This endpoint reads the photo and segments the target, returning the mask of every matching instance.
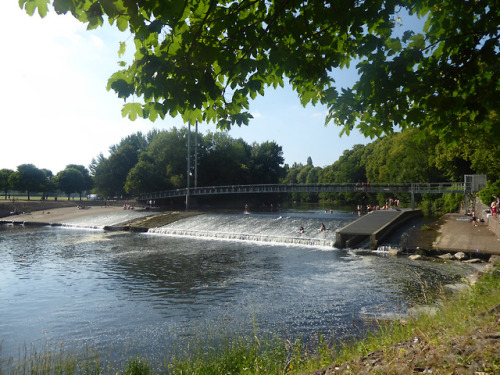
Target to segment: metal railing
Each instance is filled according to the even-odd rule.
[[[360,192],[371,193],[428,194],[459,193],[470,193],[473,191],[466,191],[466,185],[462,182],[445,182],[441,183],[412,183],[390,184],[379,183],[369,184],[350,183],[332,184],[268,184],[234,185],[195,187],[154,192],[142,194],[136,198],[140,200],[161,199],[179,197],[188,195],[195,196],[233,194],[285,193],[356,193]]]

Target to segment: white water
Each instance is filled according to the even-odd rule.
[[[334,247],[336,231],[352,219],[326,214],[309,215],[288,213],[279,213],[277,214],[205,214],[193,217],[158,228],[152,228],[147,232],[151,234],[169,236],[195,237],[235,241],[244,241],[292,245],[322,247]],[[326,227],[326,231],[319,231],[322,222]],[[304,228],[303,232],[299,231],[300,226]]]

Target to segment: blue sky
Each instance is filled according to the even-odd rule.
[[[31,163],[56,173],[69,164],[89,165],[100,152],[107,156],[109,147],[128,135],[139,131],[146,133],[154,128],[161,129],[185,126],[180,118],[167,118],[153,122],[142,119],[131,121],[121,116],[122,101],[111,91],[106,90],[107,80],[112,73],[119,69],[117,53],[120,41],[124,41],[131,35],[108,26],[87,32],[85,25],[70,16],[58,16],[52,10],[43,20],[36,14],[31,17],[18,7],[18,0],[1,0],[0,5],[0,32],[3,52],[0,61],[0,80],[2,87],[0,92],[2,145],[0,153],[0,168],[16,169],[19,164]],[[314,165],[323,167],[332,164],[344,151],[359,143],[365,144],[371,141],[355,131],[349,136],[339,136],[341,128],[334,125],[323,126],[327,108],[320,106],[302,107],[297,95],[288,87],[277,90],[269,89],[264,97],[259,97],[251,103],[250,112],[255,116],[248,126],[231,130],[230,135],[235,138],[243,138],[247,143],[273,141],[282,146],[286,164],[291,165],[296,162],[305,164],[310,155]],[[339,72],[335,78],[341,86],[351,85],[355,78],[352,72]],[[213,125],[199,124],[199,132],[216,131]]]

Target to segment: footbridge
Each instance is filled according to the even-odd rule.
[[[186,201],[192,196],[226,195],[229,194],[258,194],[287,193],[375,193],[410,194],[412,198],[412,207],[414,207],[414,194],[437,194],[450,193],[467,194],[474,193],[486,186],[486,176],[482,175],[466,175],[463,182],[421,183],[402,183],[398,184],[382,183],[348,183],[326,184],[262,184],[240,185],[208,186],[177,189],[146,193],[136,197],[137,200],[142,201],[165,199],[169,199],[179,197],[186,197]]]
[[[445,193],[465,193],[465,183],[448,183],[406,184],[355,184],[351,183],[335,184],[263,184],[241,185],[211,186],[176,189],[142,194],[137,199],[142,200],[172,198],[189,195],[196,196],[232,194],[285,193],[351,193],[356,192],[379,193],[413,193],[417,194],[432,193],[436,194]]]

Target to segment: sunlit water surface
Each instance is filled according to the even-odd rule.
[[[120,361],[134,355],[140,355],[154,361],[160,361],[174,350],[183,350],[193,338],[223,328],[228,330],[279,334],[291,338],[310,338],[320,333],[339,337],[358,332],[368,317],[389,317],[406,312],[408,306],[423,299],[422,285],[436,289],[443,283],[453,282],[473,272],[471,266],[459,264],[437,264],[429,262],[413,262],[404,257],[390,257],[336,249],[329,246],[308,246],[281,244],[279,239],[292,237],[334,239],[336,229],[354,219],[352,215],[340,212],[331,214],[290,212],[275,214],[245,215],[241,214],[203,215],[175,223],[170,227],[213,233],[202,238],[164,233],[144,234],[70,228],[30,228],[7,226],[0,227],[0,340],[2,344],[0,358],[16,357],[22,347],[39,349],[64,344],[65,349],[83,351],[87,346],[110,353],[113,360]],[[218,233],[262,233],[277,240],[271,241],[218,239]],[[319,234],[317,230],[323,221],[328,230]],[[299,224],[306,228],[304,235],[298,232]],[[94,217],[91,225],[100,225]]]

